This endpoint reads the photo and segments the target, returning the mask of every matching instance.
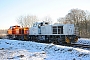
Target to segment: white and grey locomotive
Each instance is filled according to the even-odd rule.
[[[40,42],[54,43],[56,44],[67,43],[73,43],[77,42],[78,38],[78,36],[76,36],[75,31],[75,29],[74,24],[56,24],[50,25],[49,23],[45,22],[41,22],[39,23],[37,22],[32,25],[34,26],[30,28],[29,33],[29,38],[30,40],[34,40]]]

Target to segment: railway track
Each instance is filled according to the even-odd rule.
[[[85,49],[90,50],[90,45],[78,44],[63,44],[63,46],[67,46],[77,48]]]

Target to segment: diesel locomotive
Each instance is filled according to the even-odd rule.
[[[11,26],[8,30],[8,38],[11,39],[26,40],[39,42],[52,43],[56,44],[69,43],[74,43],[78,41],[78,37],[75,33],[75,29],[74,24],[52,24],[52,25],[47,22],[35,22],[32,27],[28,28],[30,27],[21,27],[17,25],[15,26]]]

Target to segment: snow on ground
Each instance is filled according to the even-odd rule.
[[[90,58],[90,51],[88,50],[87,50],[76,48],[63,46],[51,44],[37,43],[36,42],[24,41],[11,40],[5,39],[0,39],[0,60],[37,60],[35,59],[40,60],[89,60]]]
[[[90,39],[82,38],[78,39],[77,45],[78,44],[83,44],[90,45]]]

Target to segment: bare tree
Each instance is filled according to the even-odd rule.
[[[74,27],[78,27],[79,35],[82,37],[90,37],[90,13],[87,11],[86,11],[79,9],[71,9],[67,15],[65,17],[65,22],[67,23],[71,23],[72,25],[72,23],[76,26]]]
[[[2,38],[6,38],[7,36],[7,29],[0,29],[0,40]]]
[[[20,16],[17,20],[18,24],[21,24],[19,25],[24,26],[23,22],[24,18],[24,16]]]
[[[60,18],[59,19],[58,17],[57,22],[61,24],[64,23],[65,23],[65,18],[63,17]]]
[[[45,17],[44,18],[42,21],[45,21],[50,23],[51,25],[52,21],[51,17],[47,16]]]
[[[33,23],[37,22],[38,20],[36,16],[32,16],[26,15],[28,16],[22,16],[17,19],[17,21],[21,26],[26,27],[28,26],[29,27],[33,26]]]
[[[65,16],[67,22],[72,23],[76,26],[74,27],[79,27],[78,31],[79,29],[79,35],[81,36],[83,32],[82,29],[83,27],[79,25],[84,25],[83,22],[84,20],[85,22],[85,18],[86,14],[84,10],[78,9],[71,9],[69,13]]]
[[[57,20],[60,24],[63,20],[65,20],[64,23],[67,24],[65,23],[74,24],[75,25],[76,31],[79,31],[75,33],[78,33],[79,36],[84,37],[89,37],[90,39],[90,12],[88,11],[83,10],[79,9],[71,9],[67,15],[65,17],[57,19]]]

